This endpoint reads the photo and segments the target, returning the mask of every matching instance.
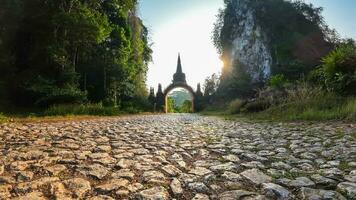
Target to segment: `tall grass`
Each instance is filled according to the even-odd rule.
[[[71,104],[69,105],[56,105],[49,108],[43,112],[43,116],[58,116],[79,115],[87,115],[108,116],[113,116],[118,115],[123,113],[117,108],[115,107],[105,107],[100,104],[91,104],[79,105]]]
[[[240,113],[242,107],[245,105],[246,101],[240,99],[236,99],[232,101],[231,101],[229,105],[228,104],[227,113],[230,114],[235,114]]]
[[[0,114],[0,123],[2,123],[8,121],[8,118],[4,115],[1,113]]]
[[[300,87],[288,91],[288,94],[284,101],[280,105],[273,106],[268,109],[264,111],[259,113],[253,117],[267,119],[292,120],[356,120],[356,97],[342,97],[338,95],[331,93],[324,92],[321,88],[315,88],[308,86],[298,86]]]

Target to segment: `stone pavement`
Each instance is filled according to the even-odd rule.
[[[356,199],[356,131],[353,124],[323,123],[255,123],[236,121],[228,121],[212,117],[204,117],[192,114],[171,115],[134,116],[89,120],[48,123],[0,124],[0,199],[24,199],[28,200],[57,199],[89,199],[93,200],[126,199],[156,200],[173,199],[189,199],[200,200],[217,199],[228,200],[241,199],[245,200],[264,199]]]

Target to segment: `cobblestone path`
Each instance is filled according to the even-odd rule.
[[[254,123],[222,120],[217,118],[188,115],[169,115],[135,116],[76,121],[48,123],[0,124],[0,199],[23,199],[27,200],[58,199],[89,199],[93,200],[126,199],[191,199],[200,200],[217,199],[228,200],[241,199],[245,200],[266,199],[356,199],[356,132],[353,124],[272,123]]]

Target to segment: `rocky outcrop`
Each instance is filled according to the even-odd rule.
[[[232,25],[232,30],[233,29],[231,37],[232,39],[232,44],[229,50],[228,54],[228,65],[234,66],[238,62],[247,67],[246,70],[253,80],[256,81],[263,79],[268,78],[271,72],[272,58],[270,50],[268,46],[268,39],[265,33],[263,32],[261,27],[256,21],[255,11],[249,7],[247,1],[243,0],[236,1],[232,1],[230,6],[233,10],[235,19],[237,23]]]

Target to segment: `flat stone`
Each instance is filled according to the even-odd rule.
[[[117,179],[119,178],[123,178],[132,180],[135,176],[135,173],[134,173],[128,169],[122,169],[116,172],[111,175],[112,177]]]
[[[125,187],[129,184],[129,181],[125,179],[112,179],[107,182],[103,184],[96,186],[95,189],[97,191],[100,193],[106,194],[104,193],[109,193],[120,188]]]
[[[263,183],[262,185],[262,189],[264,193],[265,194],[270,197],[282,200],[285,200],[292,199],[291,194],[287,189],[279,185],[272,183]]]
[[[101,146],[97,146],[95,149],[95,151],[100,152],[110,152],[111,150],[111,146],[107,145],[99,145]]]
[[[158,184],[164,183],[166,178],[163,173],[156,171],[148,171],[144,172],[142,176],[143,176],[143,181],[150,183],[160,183]]]
[[[43,177],[39,179],[38,179],[35,181],[29,182],[25,182],[17,184],[15,191],[19,192],[20,193],[27,193],[34,190],[38,190],[37,189],[47,185],[54,182],[58,182],[59,180],[59,178],[57,177]]]
[[[50,190],[51,196],[52,196],[56,199],[72,199],[71,196],[71,192],[66,189],[63,183],[59,182],[53,182],[55,183],[50,183]]]
[[[5,198],[9,198],[11,197],[11,193],[10,192],[12,189],[12,185],[0,185],[0,199]]]
[[[71,179],[63,181],[64,185],[73,193],[76,198],[82,199],[85,195],[85,194],[91,190],[90,182],[84,179],[80,178],[74,178],[72,179]]]
[[[17,181],[24,182],[24,181],[28,181],[32,180],[34,173],[30,171],[21,171],[17,173],[16,178],[17,176]]]
[[[313,200],[326,199],[345,200],[347,199],[339,193],[335,191],[331,190],[314,189],[310,188],[302,187],[300,190],[299,195],[301,199],[309,199]]]
[[[344,176],[344,179],[348,182],[352,182],[356,183],[356,170],[352,170],[349,174],[349,175]]]
[[[292,182],[289,182],[288,186],[291,187],[298,187],[296,188],[303,187],[311,187],[315,186],[315,183],[308,178],[306,177],[297,177],[296,179],[291,181]]]
[[[25,194],[27,195],[17,197],[12,199],[15,200],[47,200],[42,192],[36,191],[33,192]]]
[[[236,164],[232,162],[228,162],[228,163],[221,164],[219,165],[211,166],[209,169],[213,171],[232,171],[237,169],[237,165]]]
[[[18,171],[22,171],[26,170],[27,166],[28,168],[29,162],[27,161],[14,161],[16,162],[12,162],[10,166],[11,169],[14,170]]]
[[[130,191],[122,189],[118,190],[117,190],[115,194],[119,196],[120,197],[128,197],[130,193]]]
[[[50,174],[50,175],[54,176],[58,176],[58,174],[59,174],[67,169],[65,165],[62,165],[59,164],[51,166],[45,168],[45,170],[47,170]]]
[[[311,178],[315,183],[316,185],[325,189],[334,189],[337,185],[337,181],[334,180],[326,177],[324,177],[318,174],[315,174],[311,176]]]
[[[257,194],[255,193],[243,190],[231,190],[233,191],[229,191],[223,192],[223,193],[219,195],[219,200],[237,200],[248,197],[254,196]]]
[[[91,153],[93,154],[89,154],[88,157],[92,159],[98,159],[107,157],[111,156],[107,153]]]
[[[92,197],[88,200],[113,200],[115,199],[111,197],[106,195],[97,195],[99,196]]]
[[[289,165],[283,162],[275,162],[274,164],[273,162],[271,166],[274,168],[279,169],[291,170],[289,169],[293,168]]]
[[[78,170],[82,173],[87,176],[90,176],[99,179],[99,180],[104,178],[108,173],[109,172],[107,168],[99,164],[92,164],[94,165],[90,165],[87,167],[83,167],[85,168]]]
[[[5,166],[4,165],[0,165],[0,175],[2,175],[5,171]]]
[[[182,173],[182,171],[173,165],[166,165],[162,167],[163,171],[164,171],[171,176],[177,176]]]
[[[343,183],[339,183],[337,186],[338,191],[339,191],[344,194],[349,198],[352,199],[356,199],[356,183],[346,182],[341,182]]]
[[[222,156],[223,158],[224,159],[231,162],[240,162],[240,161],[239,157],[233,154],[228,154],[230,155]]]
[[[210,199],[208,195],[199,193],[195,195],[192,199],[193,200],[209,200]]]
[[[220,176],[223,178],[230,181],[236,181],[234,182],[241,181],[243,180],[243,177],[240,175],[232,172],[226,171]]]
[[[190,183],[188,184],[188,188],[193,191],[201,193],[205,193],[209,191],[209,189],[204,183],[200,182],[193,182],[195,183]]]
[[[179,195],[183,193],[183,191],[180,181],[176,178],[174,178],[171,182],[170,186],[172,191],[174,195]]]
[[[133,160],[125,159],[120,159],[117,164],[117,166],[124,169],[129,168],[132,166],[133,166],[134,162]]]
[[[161,186],[157,186],[159,187],[155,187],[148,189],[144,190],[140,192],[135,195],[136,199],[141,200],[167,200],[170,198],[169,194],[165,188]]]
[[[272,179],[271,177],[264,174],[264,173],[257,169],[249,169],[251,170],[247,170],[239,174],[243,177],[251,182],[256,185],[259,185],[263,183],[267,183],[272,181]]]
[[[130,192],[136,192],[144,188],[144,186],[140,183],[135,183],[128,185],[127,188]]]
[[[197,167],[189,171],[189,174],[195,174],[193,175],[203,176],[207,174],[211,173],[211,171],[203,167]]]

